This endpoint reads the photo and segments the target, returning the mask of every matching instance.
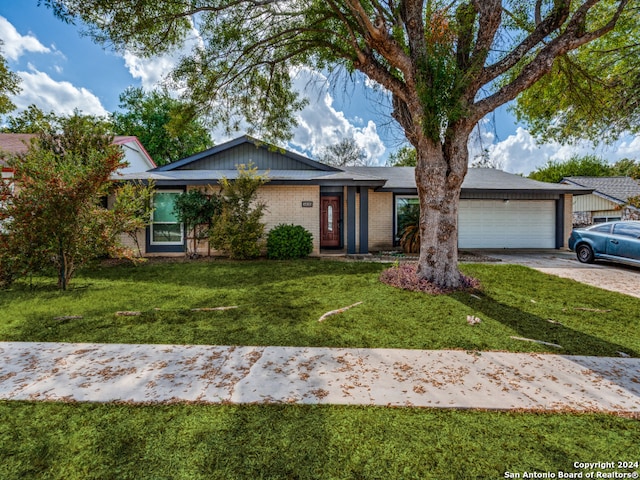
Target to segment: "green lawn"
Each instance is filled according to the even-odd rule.
[[[595,414],[565,415],[352,407],[274,405],[224,406],[196,406],[192,405],[146,406],[0,402],[0,478],[5,480],[46,479],[82,480],[165,479],[420,479],[455,480],[504,478],[504,472],[574,472],[573,462],[640,460],[640,430],[637,420]]]
[[[217,260],[189,263],[159,263],[140,266],[104,267],[88,271],[77,278],[70,291],[58,292],[52,279],[35,279],[32,286],[26,283],[17,284],[9,291],[0,292],[0,340],[129,343],[314,346],[527,351],[546,351],[570,354],[618,356],[620,352],[640,357],[639,299],[608,292],[518,266],[477,264],[464,265],[462,270],[482,281],[482,292],[434,296],[398,290],[378,282],[378,276],[384,266],[379,264],[334,262],[313,260],[290,262],[261,261],[251,262],[229,262]],[[320,323],[316,320],[325,313],[360,301],[362,305]],[[523,337],[562,345],[562,350],[538,344],[512,340],[511,336]],[[192,312],[191,308],[239,306],[227,311]],[[115,311],[142,311],[139,317],[118,317]],[[477,326],[467,326],[466,315],[475,315],[483,321]],[[83,316],[79,319],[56,319],[69,316]]]
[[[433,296],[396,290],[377,281],[383,265],[312,260],[291,262],[230,262],[217,260],[188,263],[152,263],[139,267],[104,267],[85,271],[67,292],[56,291],[53,279],[38,278],[0,293],[0,340],[325,346],[530,351],[549,351],[572,354],[640,356],[639,299],[611,293],[513,265],[463,264],[464,272],[481,280],[482,291]],[[546,414],[365,407],[274,405],[115,405],[14,402],[0,401],[0,479],[409,479],[505,479],[505,473],[574,471],[573,462],[640,461],[640,420],[597,414]],[[319,323],[322,313],[359,302],[364,304]],[[513,340],[512,335],[561,344],[564,350]],[[192,313],[191,308],[235,305],[237,310]],[[115,311],[142,311],[141,317],[117,317]],[[467,326],[466,315],[481,317],[480,325]],[[55,319],[75,315],[82,319]]]

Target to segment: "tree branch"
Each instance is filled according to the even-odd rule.
[[[615,12],[607,23],[602,27],[592,32],[583,32],[587,12],[599,1],[591,0],[581,6],[572,17],[563,33],[547,44],[535,57],[530,63],[525,66],[515,79],[490,96],[477,102],[473,107],[470,117],[473,121],[478,121],[491,111],[513,99],[520,93],[530,87],[546,74],[550,72],[556,58],[610,32],[615,26],[629,0],[621,0]]]

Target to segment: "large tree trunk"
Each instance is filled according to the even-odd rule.
[[[468,157],[467,143],[468,135],[465,129],[452,129],[447,139],[442,144],[421,136],[416,146],[418,163],[415,172],[421,210],[420,221],[421,246],[419,259],[418,276],[443,288],[458,288],[460,284],[460,273],[458,267],[458,211],[461,186],[467,171]]]

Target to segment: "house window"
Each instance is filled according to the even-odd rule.
[[[399,242],[400,233],[406,226],[417,222],[419,218],[420,207],[419,204],[419,198],[416,196],[396,196],[395,201],[395,223],[396,229],[395,236],[395,240]]]
[[[155,193],[153,198],[154,210],[152,217],[151,230],[151,245],[182,245],[184,242],[184,233],[183,224],[179,222],[173,210],[176,199],[182,192],[180,191],[160,191]]]
[[[602,223],[614,221],[620,221],[622,217],[618,216],[616,217],[594,217],[593,219],[593,223]]]

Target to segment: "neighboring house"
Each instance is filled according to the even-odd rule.
[[[392,249],[397,243],[397,226],[402,207],[418,201],[413,167],[353,167],[337,168],[317,162],[296,153],[270,146],[246,135],[176,162],[143,172],[125,174],[118,178],[125,181],[154,181],[156,188],[156,208],[151,226],[138,238],[146,255],[176,254],[185,250],[185,231],[173,213],[173,203],[178,194],[191,189],[202,189],[210,192],[217,191],[220,178],[234,179],[237,175],[236,165],[253,163],[261,173],[268,172],[269,182],[260,189],[259,198],[268,205],[264,219],[268,230],[281,223],[301,225],[313,234],[314,255],[326,250],[345,251],[352,254]],[[493,169],[470,169],[462,187],[459,218],[459,248],[564,248],[571,229],[572,195],[584,195],[592,191],[583,187],[539,182]],[[202,253],[207,252],[206,242],[200,246]]]
[[[124,154],[124,160],[129,164],[124,168],[118,171],[123,174],[144,171],[156,167],[155,163],[137,138],[133,136],[114,136],[113,143],[121,146]],[[26,152],[30,141],[38,135],[32,134],[0,133],[0,166],[2,169],[2,178],[11,178],[14,172],[7,165],[4,156],[9,155],[13,155]]]
[[[573,198],[573,225],[578,226],[583,226],[610,221],[640,219],[640,209],[627,205],[629,198],[640,196],[640,184],[630,177],[566,177],[560,182],[572,186],[585,187],[593,190],[593,193]]]

